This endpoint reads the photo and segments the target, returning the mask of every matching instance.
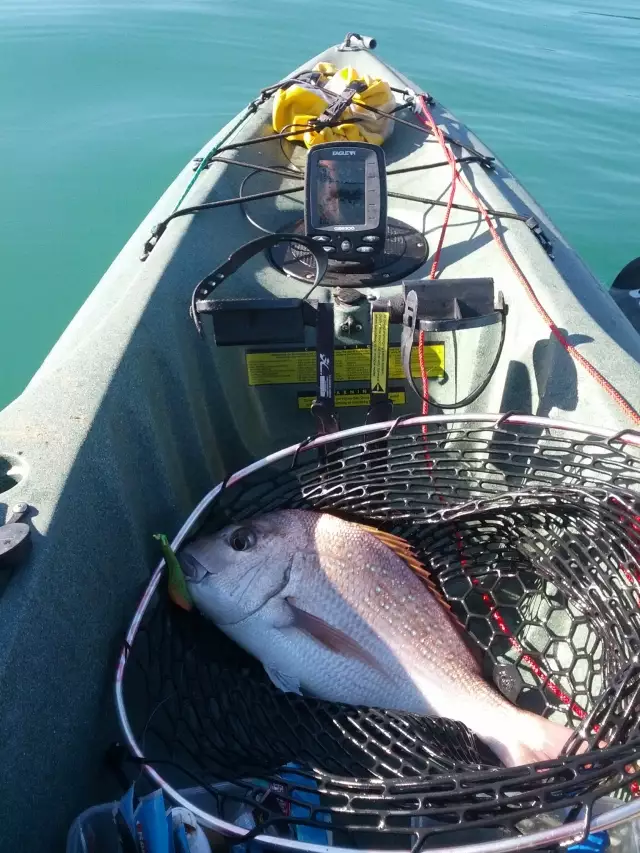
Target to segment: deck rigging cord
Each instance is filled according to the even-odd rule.
[[[538,298],[531,284],[507,247],[491,219],[491,213],[455,166],[457,176],[452,192],[458,184],[464,188],[476,205],[478,212],[486,223],[495,244],[525,290],[530,300],[554,337],[571,357],[577,361],[627,415],[634,424],[640,424],[640,415],[604,375],[584,356],[576,348],[559,329]],[[437,127],[424,96],[418,95],[416,105],[416,115],[424,122],[433,128]],[[440,142],[447,159],[454,157],[447,149],[446,143],[440,137]]]
[[[486,389],[493,378],[501,357],[506,337],[506,324],[507,308],[503,305],[501,309],[501,327],[499,343],[493,361],[483,379],[474,390],[461,400],[450,403],[437,402],[429,397],[428,378],[424,360],[425,331],[420,329],[418,339],[418,356],[422,387],[422,391],[419,390],[414,380],[410,366],[411,346],[407,355],[408,369],[405,369],[405,375],[414,391],[422,400],[422,415],[428,415],[430,403],[444,411],[453,411],[470,405],[477,400]],[[437,246],[435,251],[429,276],[430,281],[436,279],[440,272],[440,261],[452,209],[460,209],[465,207],[454,203],[459,176],[458,171],[458,160],[447,145],[445,135],[440,129],[426,106],[429,128],[440,144],[446,159],[445,163],[451,166],[452,174],[448,202],[441,202],[446,208]],[[514,214],[518,218],[527,218]],[[455,330],[453,334],[455,343]]]
[[[415,95],[406,90],[405,98],[413,98],[415,113],[420,125],[363,103],[363,107],[392,121],[420,130],[441,146],[447,162],[452,165],[452,184],[448,202],[429,200],[397,193],[397,197],[446,207],[445,221],[447,225],[451,210],[459,207],[453,200],[458,186],[462,186],[475,204],[475,208],[463,205],[460,209],[476,212],[484,219],[493,240],[524,289],[527,295],[553,336],[568,354],[581,365],[636,425],[640,423],[640,414],[613,385],[567,338],[557,326],[540,301],[533,288],[496,229],[491,217],[513,218],[530,223],[531,218],[512,212],[495,211],[487,207],[473,190],[459,170],[455,156],[446,144],[456,145],[478,158],[485,168],[493,168],[493,159],[445,133],[437,126],[429,108],[433,101],[432,97],[423,93]],[[145,245],[143,259],[147,257],[172,220],[180,216],[193,214],[206,210],[299,192],[303,187],[287,188],[201,204],[186,208],[179,207],[203,170],[209,166],[211,159],[222,152],[291,136],[289,127],[282,133],[252,139],[237,143],[224,144],[248,118],[281,87],[313,78],[314,72],[306,71],[263,90],[257,98],[249,104],[242,115],[220,142],[215,145],[202,160],[172,213],[153,228],[152,235]],[[312,125],[298,129],[299,133],[314,129]],[[433,261],[439,261],[440,255],[437,251]],[[340,117],[332,123],[340,124]],[[458,177],[453,180],[453,169]],[[355,117],[349,121],[359,120]]]
[[[141,261],[146,260],[171,221],[176,218],[221,206],[227,206],[257,199],[239,197],[182,208],[180,206],[204,170],[208,169],[213,159],[222,152],[235,150],[271,141],[281,141],[293,135],[290,130],[297,126],[297,135],[314,130],[315,126],[311,124],[305,126],[289,125],[281,132],[253,138],[237,143],[225,144],[250,116],[280,88],[296,82],[307,82],[301,75],[309,75],[313,77],[314,72],[308,71],[284,81],[280,84],[263,89],[258,97],[248,105],[238,120],[219,142],[215,144],[199,162],[195,172],[170,215],[153,227],[150,238],[145,243]],[[388,113],[366,104],[360,104],[368,110],[381,115],[390,120],[410,127],[429,136],[432,132],[421,125],[401,118],[392,112]],[[446,135],[446,139],[466,150],[487,168],[492,168],[493,158],[483,154],[459,140]],[[527,219],[520,215],[509,212],[492,211],[493,215]],[[442,204],[437,200],[427,200],[416,197],[406,199],[436,205]],[[273,191],[273,195],[291,193],[304,190],[302,186],[298,191],[294,189]],[[338,126],[343,121],[339,118],[325,123],[326,127]],[[359,116],[349,117],[349,123],[357,123],[363,121]],[[430,164],[413,169],[435,168]],[[331,97],[337,98],[338,94],[328,91]],[[411,94],[406,90],[402,93],[407,97]],[[264,195],[260,198],[274,197]],[[472,208],[468,208],[472,212],[476,211]],[[257,165],[253,168],[261,168]]]

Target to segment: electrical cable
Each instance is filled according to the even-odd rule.
[[[500,341],[497,348],[495,357],[484,378],[480,384],[462,400],[447,404],[439,402],[429,396],[428,389],[426,393],[420,391],[410,370],[405,373],[413,390],[427,407],[427,412],[422,414],[428,414],[428,408],[430,404],[445,411],[454,410],[470,405],[477,400],[488,386],[495,373],[503,351],[506,335],[506,309],[502,309]],[[419,333],[418,353],[419,361],[424,348],[425,334],[421,329]],[[422,373],[422,363],[421,365],[421,376],[424,389],[425,377]]]
[[[251,200],[251,195],[244,196],[243,191],[246,184],[252,177],[264,170],[260,168],[256,168],[244,177],[240,185],[239,191],[240,205],[242,212],[246,219],[252,226],[266,234],[275,234],[276,232],[268,229],[261,225],[255,220],[251,216],[243,203],[245,199]],[[290,177],[288,174],[286,177]]]

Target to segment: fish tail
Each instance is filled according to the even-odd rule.
[[[518,710],[514,725],[503,731],[499,737],[488,743],[506,767],[535,763],[556,759],[571,736],[571,729],[532,713]]]

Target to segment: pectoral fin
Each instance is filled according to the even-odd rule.
[[[359,660],[383,672],[382,667],[372,654],[344,632],[328,623],[324,620],[298,607],[294,598],[290,597],[286,599],[293,616],[291,627],[295,627],[310,636],[326,648],[338,654]]]
[[[264,664],[265,671],[274,685],[286,693],[295,693],[302,696],[299,677],[289,675],[270,665]]]

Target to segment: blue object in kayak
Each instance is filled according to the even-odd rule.
[[[176,853],[190,853],[188,840],[184,824],[180,824],[175,831],[174,840]]]
[[[159,789],[142,798],[135,812],[135,825],[139,848],[147,853],[169,853],[169,834],[162,790]]]
[[[566,853],[601,853],[609,847],[610,841],[608,832],[604,831],[596,833],[590,834],[583,842],[569,846]]]
[[[307,790],[294,789],[291,793],[299,800],[309,804],[309,809],[302,805],[292,804],[290,813],[292,818],[304,818],[309,816],[315,806],[320,806],[320,796]],[[320,828],[301,825],[295,825],[295,832],[297,840],[326,846],[329,844],[328,832]],[[308,777],[290,772],[282,772],[282,778],[290,782],[297,782],[308,787],[313,783]],[[286,768],[296,768],[297,764],[289,763]]]
[[[292,803],[284,798],[284,786],[277,783],[271,783],[262,801],[270,810],[281,809],[283,816],[293,819],[309,818],[314,808],[321,805],[319,794],[309,790],[292,789],[291,794],[300,802]],[[329,833],[321,828],[302,825],[294,823],[288,831],[298,841],[329,846]],[[289,762],[280,774],[284,782],[303,784],[307,789],[314,786],[314,781],[301,773],[291,772],[299,769],[299,765]],[[231,847],[232,853],[267,853],[265,846],[253,839],[245,844],[241,842]],[[254,829],[256,824],[251,809],[247,809],[233,820],[236,825],[246,829]],[[261,784],[260,780],[252,780],[257,784]],[[325,820],[330,823],[329,814]],[[318,817],[317,820],[323,821],[323,817]]]
[[[134,819],[135,805],[134,784],[133,784],[123,796],[119,802],[117,807],[132,835],[135,836],[135,823]]]

